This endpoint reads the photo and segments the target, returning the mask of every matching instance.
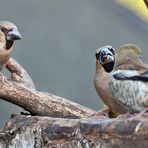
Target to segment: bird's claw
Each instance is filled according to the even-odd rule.
[[[127,119],[127,121],[131,121],[141,117],[144,115],[148,115],[148,111],[147,113],[148,109],[147,107],[146,109],[145,109],[139,113],[132,115],[130,115]]]
[[[104,108],[96,112],[95,112],[90,116],[107,116],[108,111],[110,111],[110,108]]]
[[[98,112],[94,112],[93,114],[90,115],[93,116],[106,116],[106,113],[101,111],[96,111]]]

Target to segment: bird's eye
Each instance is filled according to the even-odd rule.
[[[103,52],[102,50],[101,55],[105,55],[106,54],[104,50]]]

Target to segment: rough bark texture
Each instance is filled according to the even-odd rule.
[[[17,105],[28,111],[33,115],[40,115],[45,116],[60,117],[77,118],[86,117],[91,116],[89,115],[93,112],[92,110],[78,104],[65,99],[55,95],[42,93],[34,90],[27,89],[26,87],[22,87],[15,83],[16,82],[10,82],[8,81],[0,85],[0,98],[4,100],[8,101]]]
[[[58,118],[42,117],[36,116],[32,117],[22,116],[19,115],[12,118],[6,125],[2,130],[0,134],[0,147],[7,147],[16,148],[14,147],[23,148],[34,148],[49,147],[54,148],[58,147],[67,148],[94,148],[98,147],[105,148],[115,147],[126,148],[148,148],[148,117],[139,118],[138,120],[129,121],[125,121],[122,119],[105,119],[107,120],[101,119],[66,119]]]

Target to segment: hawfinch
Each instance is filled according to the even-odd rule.
[[[116,64],[114,69],[111,73],[112,75],[110,79],[109,84],[112,94],[118,103],[122,106],[126,108],[127,108],[128,112],[132,114],[132,113],[141,112],[148,108],[148,65],[144,64],[141,60],[140,58],[141,54],[141,51],[139,47],[133,44],[127,44],[120,47],[118,52],[118,56],[116,59]]]
[[[117,113],[122,114],[127,112],[126,108],[123,107],[123,105],[120,105],[113,96],[112,94],[108,82],[109,84],[109,79],[111,75],[110,71],[111,72],[113,70],[115,62],[115,57],[116,53],[114,49],[110,46],[103,46],[105,47],[98,48],[96,51],[96,71],[94,79],[94,84],[97,92],[100,97],[105,104],[106,105],[113,111]]]
[[[11,52],[13,48],[13,43],[14,45],[15,40],[20,40],[22,38],[20,33],[18,31],[16,26],[10,22],[6,21],[0,21],[0,72],[4,66],[5,66],[8,61],[10,57]]]

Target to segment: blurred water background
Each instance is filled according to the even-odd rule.
[[[0,20],[9,20],[16,24],[23,37],[22,41],[18,41],[15,45],[13,54],[12,55],[29,73],[35,83],[38,90],[52,93],[89,107],[96,110],[101,109],[102,103],[96,93],[94,88],[93,81],[95,70],[95,51],[98,47],[109,44],[116,48],[125,43],[134,43],[140,46],[142,50],[142,59],[148,63],[148,52],[147,48],[148,42],[148,26],[147,22],[138,17],[132,12],[112,0],[37,0],[12,0],[14,1],[6,0],[0,0]],[[11,113],[19,113],[22,109],[2,100],[0,102],[0,125],[3,126],[5,122],[9,120]]]

